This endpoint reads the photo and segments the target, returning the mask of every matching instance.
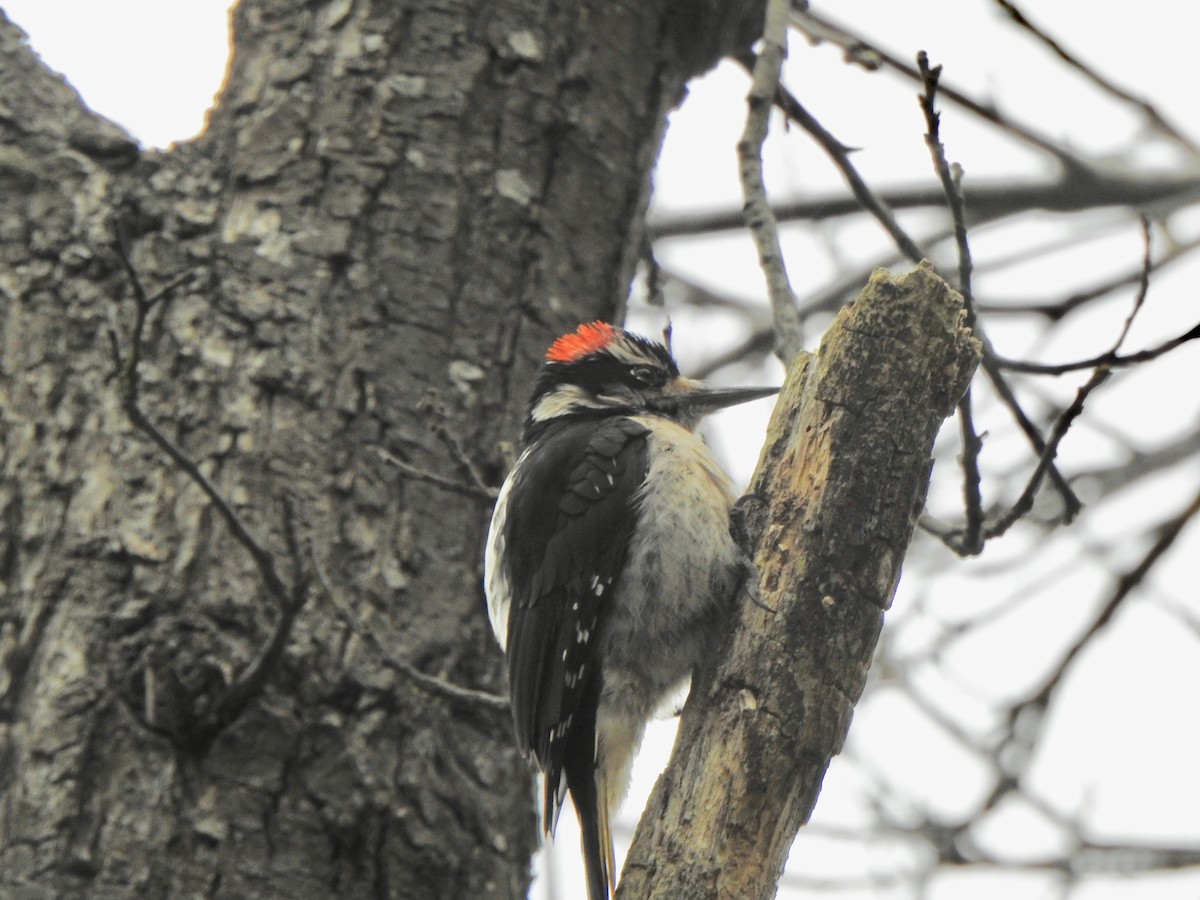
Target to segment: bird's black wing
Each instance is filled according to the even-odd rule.
[[[600,687],[596,632],[603,627],[607,603],[624,563],[636,519],[635,498],[648,466],[647,428],[629,418],[571,423],[545,434],[523,462],[521,476],[513,483],[505,526],[506,563],[512,592],[506,646],[512,707],[518,743],[524,752],[532,751],[546,778],[542,826],[552,832],[562,800],[564,773],[582,820],[594,811],[595,714]],[[590,789],[592,797],[579,796]]]

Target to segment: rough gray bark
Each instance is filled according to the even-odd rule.
[[[394,3],[245,0],[234,14],[235,51],[226,86],[203,138],[165,153],[140,152],[121,131],[91,115],[62,81],[44,70],[0,14],[0,429],[0,894],[17,897],[523,897],[535,838],[528,769],[513,751],[507,712],[411,677],[406,664],[453,685],[498,693],[503,681],[481,602],[479,550],[491,500],[477,482],[499,483],[527,381],[548,338],[581,320],[615,313],[641,250],[641,218],[665,116],[687,76],[747,39],[757,4],[535,0],[447,0]],[[213,481],[303,605],[262,685],[229,702],[281,616],[279,600],[197,485],[131,424],[120,402],[113,348],[130,353],[136,292],[114,249],[119,234],[147,294],[164,293],[148,316],[141,367],[141,408]]]
[[[761,588],[757,602],[745,596],[717,670],[701,677],[684,712],[672,760],[651,796],[627,859],[618,894],[621,898],[771,898],[795,834],[812,812],[828,762],[842,747],[928,486],[934,437],[968,384],[981,355],[979,343],[964,325],[963,301],[925,264],[899,280],[879,270],[861,295],[828,328],[817,356],[799,355],[793,363],[776,408],[750,494],[762,499],[745,507]]]

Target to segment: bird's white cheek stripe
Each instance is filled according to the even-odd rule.
[[[531,412],[531,418],[537,422],[547,421],[567,414],[579,408],[603,409],[606,405],[577,385],[563,384],[541,398]]]

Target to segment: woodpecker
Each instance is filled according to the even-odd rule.
[[[778,388],[716,389],[682,376],[666,346],[597,320],[559,338],[550,346],[533,388],[526,415],[520,456],[498,496],[485,549],[485,589],[491,626],[506,656],[511,706],[519,750],[535,759],[542,781],[540,813],[543,832],[552,838],[565,796],[569,791],[579,819],[589,900],[609,900],[616,876],[610,822],[626,791],[632,761],[653,711],[684,688],[726,618],[743,567],[742,554],[729,532],[729,511],[735,498],[733,486],[694,427],[709,412],[775,394]]]

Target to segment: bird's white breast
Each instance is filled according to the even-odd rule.
[[[618,603],[608,633],[611,652],[650,674],[650,680],[659,683],[687,676],[698,661],[706,631],[700,623],[713,621],[732,593],[738,565],[738,549],[729,534],[728,513],[735,498],[734,487],[701,437],[675,423],[657,418],[637,418],[649,428],[649,469],[637,496],[638,524],[618,590]],[[644,657],[646,652],[666,657],[649,664]]]

